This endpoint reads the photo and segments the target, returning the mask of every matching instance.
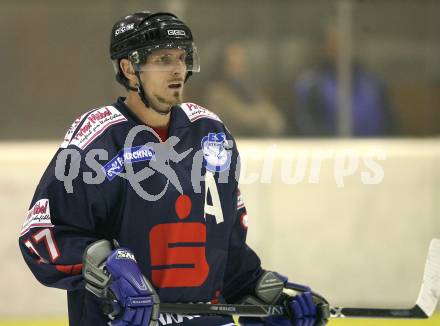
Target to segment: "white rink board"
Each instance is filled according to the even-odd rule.
[[[239,146],[249,166],[248,173],[262,171],[263,160],[247,159],[247,153],[276,144],[272,183],[261,183],[241,186],[248,212],[250,225],[248,241],[261,256],[264,268],[277,270],[298,282],[308,284],[329,298],[333,304],[344,306],[391,306],[414,305],[420,288],[427,251],[431,238],[440,236],[440,140],[397,140],[393,141],[367,140],[348,141],[268,141],[255,143],[246,141],[239,142]],[[368,170],[360,159],[359,166],[353,174],[343,179],[345,187],[338,187],[335,177],[336,154],[342,155],[347,149],[362,157],[364,153],[376,151],[385,153],[386,159],[379,162],[383,169],[383,180],[377,184],[366,185],[361,182],[361,173]],[[318,182],[312,172],[312,159],[308,161],[304,181],[289,186],[280,179],[281,162],[289,151],[315,153],[321,151],[332,151],[335,155],[323,161]]]
[[[243,159],[243,175],[245,183],[241,186],[250,222],[248,243],[261,255],[264,267],[280,271],[296,282],[308,284],[329,298],[334,305],[395,306],[414,304],[420,287],[428,245],[431,238],[440,236],[440,140],[405,140],[302,140],[238,140]],[[36,185],[58,145],[54,143],[0,143],[2,154],[0,180],[0,202],[6,227],[0,228],[2,275],[0,279],[0,301],[7,304],[0,305],[0,317],[30,315],[54,315],[66,312],[66,300],[64,291],[46,288],[38,283],[25,265],[18,248],[17,238]],[[385,154],[385,160],[376,160],[383,172],[383,180],[377,184],[362,184],[362,173],[371,172],[363,159],[367,153]],[[289,168],[288,155],[294,157],[290,166],[293,177],[301,156],[305,173],[290,180],[292,184],[285,183]],[[338,164],[345,165],[348,177],[334,179]],[[315,157],[323,154],[328,155],[318,172]],[[283,163],[285,178],[281,177]]]

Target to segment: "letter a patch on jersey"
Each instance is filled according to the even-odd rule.
[[[216,224],[223,223],[224,219],[223,212],[216,182],[215,181],[213,173],[211,171],[207,171],[205,175],[205,194],[204,217],[206,221],[207,215],[211,215],[215,218]],[[211,198],[211,204],[208,203],[208,193]]]

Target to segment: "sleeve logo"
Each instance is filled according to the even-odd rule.
[[[231,153],[229,143],[226,139],[226,135],[222,132],[223,133],[210,133],[206,136],[202,138],[201,145],[203,153],[203,163],[207,170],[214,172],[220,172],[225,170],[229,168],[231,161]]]
[[[31,228],[38,227],[53,227],[53,224],[51,222],[50,212],[49,201],[48,199],[39,199],[28,212],[24,223],[21,230],[20,235],[21,236],[28,232]]]

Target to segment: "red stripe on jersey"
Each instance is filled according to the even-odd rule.
[[[83,264],[76,264],[74,265],[56,265],[56,269],[61,272],[65,274],[73,275],[77,275],[81,273]]]

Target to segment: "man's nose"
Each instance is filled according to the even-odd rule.
[[[172,72],[174,76],[183,75],[185,73],[186,67],[185,63],[179,60],[173,65],[173,69]]]

